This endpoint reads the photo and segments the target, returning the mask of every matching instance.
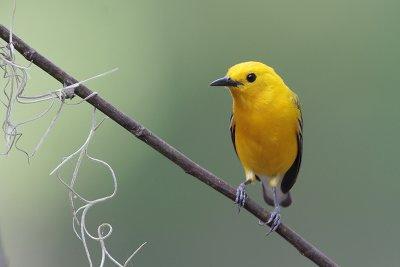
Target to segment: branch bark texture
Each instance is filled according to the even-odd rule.
[[[88,102],[139,139],[147,144],[184,170],[185,172],[198,179],[230,199],[234,201],[236,190],[224,181],[206,169],[196,163],[172,146],[139,123],[132,118],[122,112],[97,94],[86,101]],[[77,80],[35,50],[18,37],[13,34],[13,44],[16,50],[28,60],[32,62],[61,83],[65,85],[69,85],[79,82]],[[282,224],[277,228],[276,232],[298,250],[301,254],[320,266],[339,266],[325,254],[286,225]],[[244,208],[262,221],[267,221],[269,213],[254,201],[250,197],[246,201]],[[82,98],[88,97],[92,92],[88,87],[81,85],[75,89],[75,94]],[[0,24],[0,37],[8,43],[10,31],[5,27]]]

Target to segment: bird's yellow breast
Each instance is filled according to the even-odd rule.
[[[282,175],[289,169],[296,157],[298,148],[297,141],[298,120],[300,115],[300,111],[296,105],[294,98],[296,97],[290,89],[283,88],[283,89],[255,97],[248,98],[238,94],[233,94],[234,100],[233,109],[235,124],[235,142],[238,155],[246,171],[250,171],[258,175],[262,175],[270,177],[274,177]]]

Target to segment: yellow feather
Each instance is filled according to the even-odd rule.
[[[285,84],[279,75],[270,67],[264,64],[257,62],[246,62],[234,66],[228,70],[227,76],[233,80],[241,83],[241,85],[236,87],[229,87],[233,100],[233,117],[235,125],[235,142],[237,153],[246,173],[246,179],[252,173],[262,176],[271,177],[270,182],[271,186],[275,186],[280,182],[279,179],[286,173],[293,163],[298,153],[297,135],[301,113],[297,104],[297,97]],[[245,79],[249,72],[254,73],[257,78],[253,83]]]

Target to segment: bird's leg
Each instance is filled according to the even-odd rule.
[[[277,197],[276,187],[272,187],[273,192],[274,196],[274,204],[275,208],[274,209],[270,214],[270,216],[267,222],[265,223],[267,224],[271,223],[270,229],[268,233],[266,234],[268,235],[273,232],[277,229],[281,222],[280,208],[280,204]]]
[[[244,206],[247,197],[246,190],[246,185],[250,183],[251,182],[250,180],[246,180],[246,181],[242,183],[237,187],[236,192],[236,197],[235,202],[237,205],[238,209],[238,213],[240,212],[240,208]]]

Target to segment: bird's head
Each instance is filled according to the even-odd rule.
[[[281,77],[274,71],[274,69],[262,63],[258,62],[251,61],[249,62],[245,62],[235,65],[230,68],[225,76],[214,81],[209,86],[219,86],[228,87],[234,97],[238,96],[246,98],[248,97],[253,98],[263,94],[276,88],[283,84]]]

